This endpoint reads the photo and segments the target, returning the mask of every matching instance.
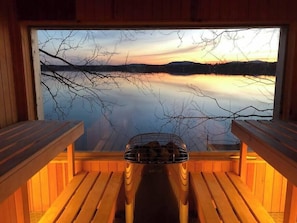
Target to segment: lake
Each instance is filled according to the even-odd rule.
[[[173,133],[180,136],[186,144],[189,151],[205,151],[217,147],[213,145],[234,145],[239,143],[238,139],[234,137],[230,131],[231,120],[244,118],[271,119],[273,108],[275,77],[271,76],[219,75],[210,74],[180,75],[171,75],[166,73],[138,74],[116,72],[104,73],[104,78],[87,76],[79,72],[65,72],[61,75],[67,80],[67,85],[43,75],[42,80],[47,85],[43,89],[44,111],[45,119],[72,120],[83,120],[85,125],[85,134],[77,141],[76,150],[93,151],[123,151],[130,138],[138,134],[157,132]],[[79,84],[72,87],[74,82]]]

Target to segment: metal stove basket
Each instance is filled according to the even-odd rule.
[[[135,163],[151,164],[170,163],[178,163],[187,161],[189,157],[188,154],[185,143],[183,141],[180,137],[174,134],[164,133],[148,133],[144,134],[140,134],[135,136],[131,138],[126,146],[126,148],[124,156],[125,160]]]

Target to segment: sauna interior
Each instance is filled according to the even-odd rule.
[[[297,70],[297,2],[293,0],[228,0],[224,1],[216,0],[94,0],[90,1],[78,0],[26,0],[0,0],[0,171],[0,221],[5,223],[38,222],[135,222],[140,211],[135,192],[142,185],[141,178],[152,172],[166,175],[174,195],[177,208],[173,210],[178,222],[276,222],[295,223],[297,219],[297,121]],[[34,59],[39,52],[36,46],[36,29],[127,29],[214,28],[247,27],[279,27],[281,31],[279,46],[273,116],[272,121],[264,122],[253,120],[234,121],[230,127],[241,142],[239,150],[233,151],[190,152],[187,160],[151,170],[147,169],[144,164],[131,164],[124,159],[124,151],[114,152],[85,152],[75,151],[75,142],[83,133],[85,124],[78,120],[61,122],[42,120],[39,99],[40,87],[38,83],[40,72],[40,63]]]

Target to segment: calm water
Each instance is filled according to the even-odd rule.
[[[243,118],[247,115],[252,118],[260,118],[255,115],[272,116],[275,77],[262,76],[257,78],[239,75],[234,76],[220,75],[205,75],[201,74],[185,76],[181,75],[157,74],[142,74],[112,73],[106,74],[108,78],[86,78],[83,74],[76,72],[66,72],[62,75],[70,81],[75,81],[81,85],[70,88],[51,79],[43,77],[43,80],[51,90],[51,94],[44,87],[44,105],[45,119],[54,119],[83,120],[85,124],[85,135],[81,137],[76,146],[76,150],[119,151],[123,151],[129,139],[133,136],[140,133],[161,132],[174,133],[181,136],[190,151],[204,151],[212,144],[235,144],[239,141],[230,133],[230,125],[232,118]],[[252,107],[259,109],[264,111],[258,111]]]

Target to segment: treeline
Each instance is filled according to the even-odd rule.
[[[118,72],[141,73],[168,73],[174,75],[180,75],[203,74],[217,74],[240,75],[275,75],[276,69],[276,62],[251,61],[249,62],[234,62],[215,64],[206,64],[190,62],[184,61],[186,62],[173,62],[163,65],[136,64],[118,65],[91,65],[85,66],[77,65],[73,66],[65,65],[42,65],[41,68],[42,71],[80,71],[103,72]]]

